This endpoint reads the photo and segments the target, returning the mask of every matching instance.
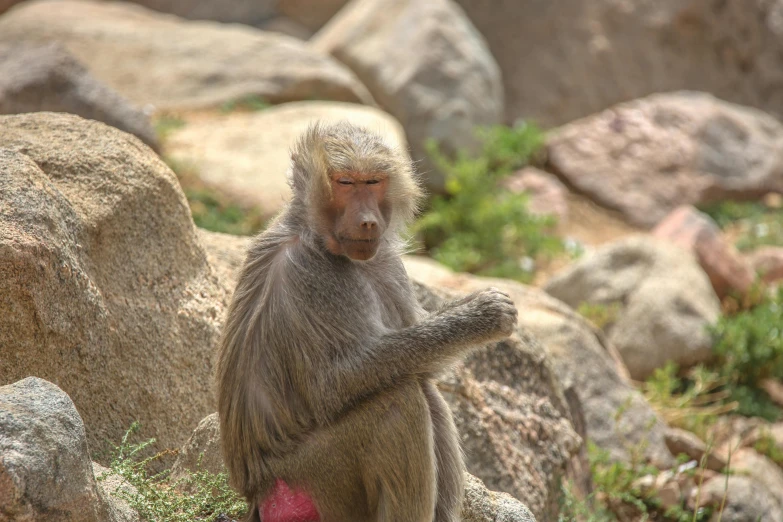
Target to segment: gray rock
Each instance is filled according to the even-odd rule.
[[[722,200],[757,198],[771,191],[783,192],[783,124],[761,111],[724,102],[708,94],[692,92],[676,92],[654,95],[615,106],[602,112],[568,124],[552,133],[546,142],[550,167],[575,188],[603,206],[619,210],[628,222],[650,229],[678,206]]]
[[[616,320],[605,328],[612,344],[616,346],[634,379],[642,380],[671,360],[686,367],[707,360],[712,356],[712,340],[706,328],[717,320],[720,310],[720,305],[708,278],[691,254],[660,240],[656,240],[643,236],[634,236],[605,245],[557,274],[546,284],[545,291],[576,309],[581,303],[604,305],[619,304]]]
[[[154,149],[158,149],[159,145],[148,115],[92,76],[74,57],[58,44],[0,44],[0,114],[16,114],[41,111],[66,112],[102,122],[135,135]]]
[[[208,261],[226,290],[233,293],[236,286],[239,273],[244,263],[252,238],[248,236],[235,236],[228,234],[197,229],[199,240],[206,252]]]
[[[772,494],[766,487],[750,477],[738,475],[728,476],[728,486],[725,475],[719,475],[703,483],[700,493],[696,489],[692,492],[691,505],[695,504],[695,498],[698,494],[700,506],[710,505],[716,509],[710,522],[768,522],[783,520],[783,510]],[[725,506],[722,514],[719,509],[725,498]]]
[[[405,258],[406,268],[413,280],[425,282],[436,289],[467,293],[493,286],[509,294],[518,308],[520,326],[535,337],[543,348],[570,403],[572,397],[578,404],[581,413],[572,411],[572,420],[577,426],[582,419],[585,428],[577,430],[599,447],[608,450],[613,459],[630,460],[629,448],[635,447],[642,448],[646,457],[657,465],[666,468],[674,463],[664,441],[665,424],[627,379],[627,370],[612,345],[603,334],[562,302],[537,289],[512,281],[454,273],[431,261],[424,262],[412,255]]]
[[[226,305],[225,296],[197,239],[187,202],[174,174],[151,150],[132,136],[105,125],[66,114],[36,113],[0,117],[0,348],[0,385],[32,374],[57,382],[72,398],[84,420],[91,448],[98,453],[110,447],[108,441],[117,443],[135,419],[141,421],[144,437],[157,437],[159,447],[176,447],[185,442],[193,425],[214,408],[211,364]]]
[[[462,522],[536,522],[535,518],[526,506],[506,493],[499,493],[488,490],[481,480],[468,474],[462,512]]]
[[[727,461],[713,451],[713,448],[708,448],[706,444],[697,436],[693,433],[682,429],[669,427],[666,431],[665,438],[667,446],[673,455],[686,454],[689,458],[701,463],[706,453],[706,459],[703,464],[705,468],[713,471],[720,472],[727,466]]]
[[[372,98],[353,73],[330,57],[312,50],[304,43],[293,38],[244,26],[205,21],[187,21],[124,2],[94,2],[71,0],[43,0],[27,2],[0,18],[0,42],[32,41],[56,41],[61,43],[101,81],[139,105],[151,104],[159,109],[170,110],[212,107],[249,96],[259,97],[271,103],[308,99],[322,99],[373,104]]]
[[[210,20],[227,23],[241,23],[254,26],[262,24],[274,16],[276,12],[275,5],[278,0],[220,0],[219,2],[199,0],[130,0],[134,3],[139,4],[156,11],[173,14],[190,20]]]
[[[132,496],[137,494],[137,490],[120,476],[111,472],[111,470],[93,462],[92,469],[95,476],[98,487],[99,494],[107,505],[109,512],[109,520],[120,522],[141,522],[141,518],[138,512],[133,509],[123,496]]]
[[[83,422],[68,395],[52,383],[35,377],[28,378],[0,388],[0,521],[31,522],[42,520],[54,520],[66,522],[124,522],[122,518],[115,518],[99,492],[94,479]]]
[[[203,470],[215,474],[226,472],[221,451],[219,418],[217,413],[212,413],[200,421],[198,425],[185,445],[180,450],[172,470],[172,478],[177,481],[188,473]]]
[[[400,121],[405,129],[415,161],[427,159],[425,143],[432,139],[441,144],[448,154],[463,149],[475,149],[478,144],[474,127],[496,124],[502,120],[503,104],[500,72],[483,39],[452,0],[430,0],[425,2],[413,0],[354,0],[339,12],[311,41],[316,48],[330,53],[353,70],[365,84],[381,106]],[[425,161],[421,168],[430,187],[435,190],[443,190],[443,178]]]
[[[460,434],[468,471],[482,480],[491,489],[504,492],[523,501],[538,518],[546,520],[556,519],[561,480],[565,477],[571,460],[580,450],[582,442],[571,422],[569,406],[546,353],[533,337],[521,332],[505,341],[492,344],[473,353],[459,366],[439,379],[438,385],[453,413],[457,429]]]
[[[502,70],[506,95],[507,121],[529,117],[547,127],[563,124],[621,102],[659,92],[686,89],[707,91],[732,102],[755,106],[783,118],[783,75],[781,71],[781,39],[780,20],[783,4],[777,1],[753,0],[724,2],[667,0],[657,1],[578,0],[538,1],[498,0],[457,0],[486,39]]]
[[[780,508],[783,509],[783,470],[773,461],[767,457],[750,448],[742,448],[731,456],[730,468],[735,473],[749,476],[768,489],[777,502]]]

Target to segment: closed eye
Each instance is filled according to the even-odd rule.
[[[368,180],[367,179],[366,184],[371,185],[379,183],[379,181],[377,180]]]
[[[338,180],[338,183],[344,185],[352,185],[353,183],[353,181],[348,179],[342,179]]]

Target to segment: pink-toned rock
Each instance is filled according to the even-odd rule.
[[[631,224],[651,228],[681,205],[732,199],[758,198],[769,192],[783,192],[783,125],[772,117],[758,110],[725,102],[705,93],[689,92],[673,92],[653,95],[618,105],[560,128],[550,134],[547,144],[550,166],[564,181],[603,206],[618,210]]]
[[[669,427],[665,433],[665,441],[667,446],[673,455],[685,454],[690,458],[699,462],[706,456],[704,466],[707,470],[720,471],[727,466],[726,460],[713,453],[699,437],[692,433],[682,429]]]
[[[528,209],[533,213],[539,215],[551,215],[556,217],[560,223],[566,222],[568,215],[567,188],[553,175],[533,167],[526,167],[513,174],[506,182],[506,187],[513,192],[526,192],[529,196]]]
[[[783,247],[763,247],[754,251],[748,255],[748,261],[753,268],[765,282],[771,282],[783,280]]]
[[[747,260],[741,256],[733,246],[723,238],[718,227],[709,216],[688,205],[680,207],[667,216],[653,231],[653,236],[670,241],[694,254],[703,270],[706,272],[717,295],[723,297],[731,293],[745,294],[754,282],[754,274]]]

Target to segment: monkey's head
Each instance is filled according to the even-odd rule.
[[[316,124],[310,127],[299,140],[292,153],[291,177],[295,205],[305,213],[309,228],[320,235],[327,250],[335,255],[342,255],[357,261],[365,261],[374,257],[383,240],[391,235],[397,236],[401,230],[413,218],[422,195],[410,162],[404,154],[390,146],[379,136],[367,130],[345,122],[332,125]]]

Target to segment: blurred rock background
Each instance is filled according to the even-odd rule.
[[[502,0],[487,3],[474,0],[138,0],[0,0],[0,520],[231,520],[245,509],[224,481],[211,385],[215,347],[248,242],[281,209],[289,195],[286,173],[292,141],[313,120],[349,120],[378,132],[411,155],[431,196],[410,233],[419,251],[404,260],[424,307],[492,284],[510,293],[520,310],[519,331],[508,341],[485,347],[438,381],[453,410],[471,475],[462,517],[467,521],[770,521],[783,521],[783,0]]]

